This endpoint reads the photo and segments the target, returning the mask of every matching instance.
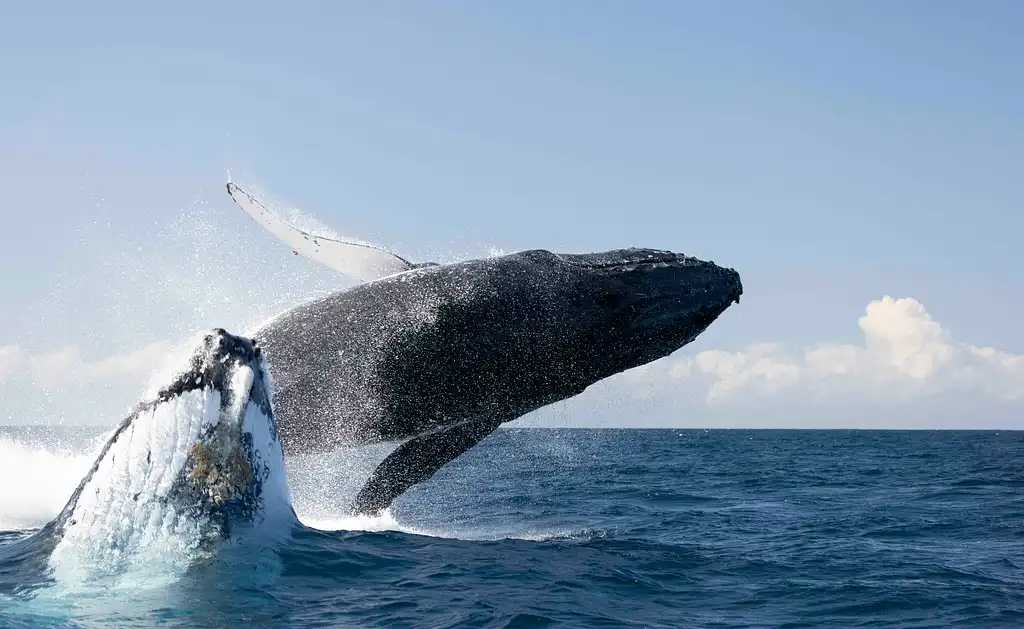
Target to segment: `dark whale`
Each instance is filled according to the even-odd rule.
[[[285,454],[324,452],[337,446],[406,440],[378,466],[354,501],[354,512],[378,513],[409,487],[424,480],[503,424],[538,408],[576,395],[600,380],[671,354],[697,337],[743,293],[736,271],[673,252],[646,249],[630,249],[591,254],[562,255],[540,250],[405,271],[298,306],[271,321],[256,332],[275,383],[275,413]]]

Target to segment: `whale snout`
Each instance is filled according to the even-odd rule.
[[[605,293],[598,298],[599,305],[615,308],[625,308],[637,316],[655,306],[664,314],[709,308],[724,308],[739,301],[743,291],[741,278],[736,270],[680,253],[661,250],[632,248],[591,254],[561,255],[562,259],[571,265],[581,268],[585,276],[603,281]]]
[[[579,286],[592,306],[593,315],[584,334],[593,346],[597,377],[603,377],[666,356],[692,341],[734,303],[738,303],[743,293],[743,285],[739,273],[734,269],[675,252],[649,249],[625,249],[601,253],[561,256],[565,263],[579,268]]]
[[[724,282],[727,292],[727,296],[731,303],[739,303],[743,292],[742,281],[738,272],[731,268],[723,268],[719,267],[723,273],[724,277],[722,281]]]
[[[221,358],[230,356],[242,361],[252,361],[262,356],[257,340],[231,334],[222,328],[215,328],[204,335],[204,344],[212,357]]]
[[[678,336],[680,340],[687,342],[702,331],[731,305],[739,302],[743,292],[742,282],[739,273],[732,269],[718,266],[711,262],[699,262],[695,264],[688,261],[684,266],[668,266],[650,270],[638,277],[635,272],[623,280],[628,296],[627,301],[632,329],[657,331],[661,338]]]

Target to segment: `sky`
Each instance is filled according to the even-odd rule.
[[[182,1],[165,6],[103,1],[17,3],[6,9],[0,29],[0,239],[0,423],[116,423],[137,399],[156,364],[198,329],[215,326],[242,331],[302,300],[351,285],[344,278],[294,256],[235,209],[223,188],[227,178],[252,186],[295,219],[380,244],[408,258],[448,261],[534,248],[576,253],[639,245],[683,252],[738,269],[745,296],[695,342],[666,359],[627,373],[523,420],[527,424],[709,427],[1024,428],[1024,257],[1017,244],[1024,227],[1024,5],[1016,1],[714,2],[229,2]]]

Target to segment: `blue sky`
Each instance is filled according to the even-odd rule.
[[[774,358],[807,371],[803,348],[820,344],[871,346],[858,319],[883,295],[915,300],[892,306],[893,320],[940,324],[942,343],[972,357],[970,347],[991,347],[1012,358],[1024,353],[1022,270],[1024,122],[1024,6],[1016,2],[535,2],[183,3],[157,8],[135,3],[20,3],[7,9],[0,30],[0,212],[6,224],[1,260],[0,346],[9,358],[0,387],[0,420],[47,421],[61,413],[77,421],[111,423],[137,393],[138,366],[89,379],[39,387],[40,371],[74,346],[76,365],[91,365],[179,339],[201,325],[239,326],[342,281],[291,257],[232,206],[222,187],[227,174],[257,184],[343,234],[370,239],[409,257],[446,259],[538,247],[571,252],[645,245],[690,253],[737,268],[745,279],[745,298],[671,365],[711,350],[746,356],[764,343],[780,344]],[[878,401],[901,417],[912,410],[920,426],[952,397],[978,413],[1023,427],[1019,404],[1003,399],[1024,379],[1024,368],[1012,361],[992,377],[1010,382],[995,394],[944,389],[907,402]],[[658,423],[686,421],[715,425],[749,419],[749,409],[695,406],[707,393],[701,388],[691,404],[660,409]],[[801,402],[807,391],[790,389],[757,404],[777,404],[779,416],[829,424],[830,407]],[[625,380],[590,394],[616,414]],[[677,395],[680,385],[653,377],[658,404]],[[568,409],[582,418],[594,413],[582,402]]]

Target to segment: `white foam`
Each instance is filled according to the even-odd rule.
[[[344,514],[353,494],[373,468],[395,445],[389,444],[375,447],[344,449],[334,454],[289,459],[288,466],[300,480],[306,474],[322,479],[336,475],[346,477],[341,481],[333,479],[321,488],[309,482],[300,482],[290,491],[284,474],[273,474],[264,490],[284,497],[269,504],[288,509],[291,492],[303,507],[298,513],[299,521],[305,526],[324,531],[396,532],[441,538],[474,541],[512,539],[539,541],[564,538],[587,538],[601,535],[585,529],[566,527],[539,530],[511,521],[497,527],[470,522],[446,525],[435,522],[430,524],[408,520],[409,516],[396,516],[390,509],[377,516]],[[95,451],[106,439],[101,439],[90,454],[54,448],[48,449],[0,439],[0,471],[9,479],[16,473],[26,478],[45,479],[33,484],[16,483],[0,484],[0,528],[14,529],[42,526],[59,512],[95,457]],[[163,514],[154,512],[144,528],[153,529]],[[268,436],[253,444],[260,448],[272,448]],[[254,421],[254,416],[247,418],[247,424]],[[279,514],[267,516],[274,518],[285,517]],[[171,469],[180,464],[174,461]]]
[[[390,510],[386,510],[378,516],[362,515],[356,515],[344,517],[328,518],[299,516],[300,522],[304,525],[321,531],[369,531],[373,532],[388,531],[399,531],[408,533],[425,534],[401,525],[395,520]]]
[[[507,522],[507,528],[482,527],[469,523],[448,528],[416,526],[398,521],[389,508],[377,516],[363,515],[356,515],[333,517],[312,517],[300,515],[299,519],[302,524],[311,528],[323,531],[383,532],[388,531],[446,539],[455,539],[467,541],[494,541],[511,539],[540,542],[555,539],[587,539],[603,536],[605,532],[586,529],[561,528],[553,530],[517,529],[515,522]]]
[[[50,446],[49,448],[8,438],[0,438],[0,497],[0,530],[17,530],[41,527],[58,514],[93,462],[105,438],[98,441],[86,450]]]

